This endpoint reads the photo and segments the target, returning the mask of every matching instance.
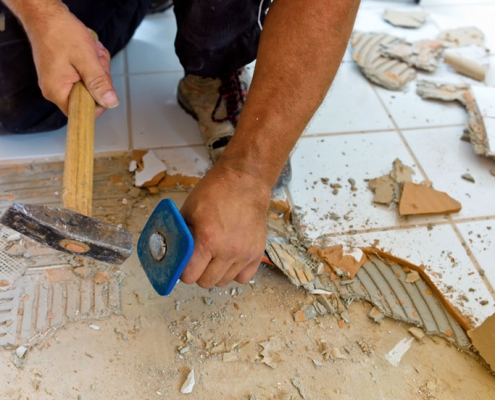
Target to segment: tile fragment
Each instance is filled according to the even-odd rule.
[[[366,33],[358,31],[354,31],[351,40],[351,44],[353,51],[353,59],[363,74],[371,81],[390,90],[401,90],[412,80],[416,77],[416,71],[406,63],[399,60],[384,57],[381,52],[381,48],[398,40],[394,36],[383,33]]]
[[[424,185],[411,182],[406,182],[404,185],[399,203],[399,213],[401,216],[410,215],[425,215],[448,214],[460,211],[462,207],[461,203],[449,196],[447,193],[435,190]]]
[[[400,39],[381,47],[381,51],[382,55],[390,58],[397,59],[406,63],[410,66],[423,70],[431,72],[435,71],[437,68],[444,49],[444,43],[437,40],[422,40],[411,43]]]
[[[428,13],[423,11],[404,11],[386,8],[385,10],[383,18],[393,26],[408,28],[419,28],[425,23]]]
[[[475,27],[462,27],[458,28],[445,30],[439,33],[437,39],[445,42],[449,45],[454,46],[466,46],[474,44],[479,46],[484,47],[484,36],[483,32],[479,29]]]

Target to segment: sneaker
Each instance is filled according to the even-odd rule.
[[[178,103],[184,110],[198,121],[199,127],[203,140],[209,151],[212,161],[216,163],[235,131],[240,114],[245,101],[250,81],[250,76],[243,68],[230,75],[219,78],[204,78],[193,75],[187,75],[179,82],[178,91]]]
[[[216,78],[205,78],[193,75],[187,75],[179,82],[177,98],[180,106],[189,114],[198,121],[199,128],[204,142],[214,164],[219,159],[228,143],[234,134],[241,111],[245,102],[250,83],[250,76],[243,67],[232,74]],[[290,158],[285,165],[275,187],[285,186],[290,180],[291,174]]]

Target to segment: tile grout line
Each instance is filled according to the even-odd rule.
[[[475,267],[483,282],[492,296],[493,300],[495,300],[495,291],[493,286],[487,278],[480,265],[478,261],[471,250],[467,244],[467,242],[462,235],[462,234],[457,227],[455,223],[451,223],[452,227],[456,235],[460,241],[466,253]]]
[[[124,69],[124,82],[126,101],[126,106],[127,104],[126,111],[127,126],[128,136],[128,147],[127,151],[133,150],[134,146],[133,141],[132,128],[131,105],[130,85],[129,81],[128,66],[128,62],[127,49],[125,48],[123,49],[124,53],[123,67]]]
[[[371,130],[349,131],[332,132],[324,133],[315,133],[303,134],[300,139],[307,138],[314,138],[350,135],[361,134],[375,133],[379,133],[396,132],[397,128],[393,128],[375,129]],[[402,131],[411,131],[444,128],[460,127],[459,128],[466,126],[463,124],[453,124],[451,125],[438,125],[426,127],[403,128]]]
[[[430,222],[416,223],[410,223],[402,225],[388,226],[377,228],[373,228],[358,230],[357,228],[351,236],[360,234],[382,232],[390,231],[395,229],[400,230],[411,229],[426,227],[433,225],[433,226],[448,225],[454,223],[463,223],[484,221],[488,221],[495,220],[495,215],[493,216],[477,217],[467,218],[451,221],[447,215],[447,220],[441,221]],[[349,236],[350,230],[341,232],[326,234],[321,237],[328,237]]]

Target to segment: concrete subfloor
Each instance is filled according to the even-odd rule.
[[[414,340],[397,367],[392,365],[384,357],[400,340],[411,337],[407,330],[409,326],[385,319],[379,326],[366,317],[371,307],[367,303],[354,302],[350,308],[351,323],[341,328],[333,317],[326,316],[299,323],[294,322],[292,314],[303,305],[311,302],[312,298],[292,285],[276,267],[261,266],[252,284],[242,285],[234,283],[225,288],[208,291],[195,286],[179,284],[170,297],[160,297],[153,291],[135,255],[119,268],[123,276],[121,291],[121,311],[104,319],[89,319],[77,322],[68,322],[62,327],[51,331],[34,346],[30,346],[21,368],[14,365],[14,346],[0,350],[0,371],[3,383],[0,387],[0,399],[138,399],[183,398],[180,389],[190,371],[194,368],[196,383],[190,398],[206,399],[326,399],[495,399],[495,379],[472,355],[461,352],[440,338],[427,337],[421,342]],[[131,180],[126,168],[128,159],[99,160],[100,170],[110,163],[113,171],[100,175],[95,192],[103,192],[99,187],[107,187],[107,197],[96,200],[95,210],[104,201],[111,211],[113,205],[121,204],[121,196],[115,193],[125,191]],[[162,197],[171,197],[179,206],[187,196],[186,192],[162,193],[138,198],[129,208],[121,222],[133,231],[136,240],[148,215]],[[277,368],[272,368],[261,361],[261,343],[272,339],[281,342],[281,347],[271,357],[280,362]],[[338,348],[344,359],[335,359],[321,354],[326,348]],[[53,176],[59,176],[61,170],[52,165]],[[303,388],[300,393],[294,383]],[[20,174],[30,173],[19,169]],[[109,176],[121,176],[121,180]]]

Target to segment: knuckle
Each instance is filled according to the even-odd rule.
[[[95,77],[89,79],[86,83],[88,89],[98,92],[108,89],[111,86],[112,80],[110,76],[107,73],[103,72],[103,73]]]
[[[192,284],[196,282],[196,278],[195,274],[187,272],[184,272],[181,277],[181,281],[186,284]]]

